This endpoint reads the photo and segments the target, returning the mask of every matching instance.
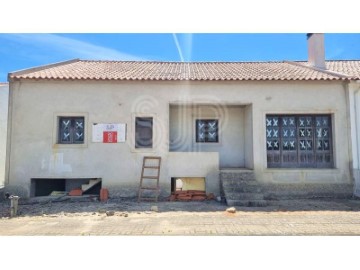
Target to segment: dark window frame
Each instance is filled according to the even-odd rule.
[[[197,118],[199,119],[195,119],[195,139],[196,143],[219,143],[219,119],[212,119],[206,118],[208,119]],[[211,123],[215,123],[214,122],[216,123],[214,129],[211,125]],[[200,128],[199,124],[203,124],[205,126],[201,127]],[[202,131],[204,133],[199,133]],[[211,135],[214,134],[215,132],[215,135]],[[214,138],[211,137],[214,136]]]
[[[154,130],[154,117],[150,116],[138,116],[136,117],[135,118],[135,149],[142,149],[146,148],[147,149],[151,149],[153,148]],[[146,130],[147,126],[143,124],[149,124],[147,123],[151,123],[151,127],[150,136],[146,137],[142,137],[140,136],[145,134],[141,134],[141,130],[138,128]],[[143,122],[142,125],[139,123]]]
[[[60,144],[66,145],[71,144],[85,144],[85,117],[83,116],[58,116],[58,136],[57,143]]]
[[[267,168],[330,168],[334,168],[333,138],[332,121],[332,114],[267,114],[265,118],[265,137],[267,161]],[[294,121],[294,125],[289,125],[291,119]]]

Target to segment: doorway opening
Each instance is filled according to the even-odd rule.
[[[170,201],[203,201],[207,199],[205,183],[205,177],[171,177],[171,192]]]
[[[102,183],[101,178],[75,178],[77,179],[72,178],[68,179],[64,178],[31,178],[31,185],[30,196],[33,197],[44,196],[48,196],[58,194],[62,194],[67,195],[71,191],[75,189],[81,189],[83,195],[99,195]]]

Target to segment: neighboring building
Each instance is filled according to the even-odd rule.
[[[357,154],[357,128],[360,123],[353,110],[354,97],[358,103],[360,61],[324,61],[322,34],[309,35],[309,62],[199,62],[195,63],[98,61],[75,60],[9,73],[10,88],[9,145],[7,169],[7,185],[22,186],[28,196],[40,195],[47,190],[68,190],[78,184],[94,178],[101,180],[102,187],[108,188],[111,196],[136,196],[140,176],[143,156],[162,156],[160,184],[163,195],[169,195],[179,177],[183,180],[181,185],[191,189],[196,186],[218,195],[222,192],[221,181],[228,177],[237,178],[236,174],[253,172],[258,183],[262,185],[266,198],[351,195],[360,160]]]
[[[6,148],[7,126],[8,106],[8,95],[9,87],[8,83],[0,83],[0,186],[1,188],[4,184],[5,174],[5,168]]]

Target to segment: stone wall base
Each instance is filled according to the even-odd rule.
[[[353,184],[265,184],[261,185],[263,192],[265,200],[278,200],[301,199],[324,198],[341,198],[345,199],[353,197]]]
[[[137,185],[123,185],[121,186],[104,186],[105,189],[106,187],[109,191],[109,198],[136,198],[138,195],[138,190],[139,186]],[[170,196],[171,192],[171,185],[168,185],[160,184],[160,193],[159,198],[164,198]],[[144,191],[146,192],[143,192],[143,196],[150,196],[154,193],[150,193],[153,191],[148,192]]]

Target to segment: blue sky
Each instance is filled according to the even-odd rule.
[[[154,34],[138,34],[0,34],[0,82],[7,81],[7,73],[13,71],[75,58],[86,59],[117,60],[144,60],[167,61],[260,61],[293,60],[307,60],[307,53],[306,34],[297,33],[293,34],[220,34],[168,34],[164,33]],[[360,59],[360,34],[347,34],[325,34],[325,41],[326,59]]]

